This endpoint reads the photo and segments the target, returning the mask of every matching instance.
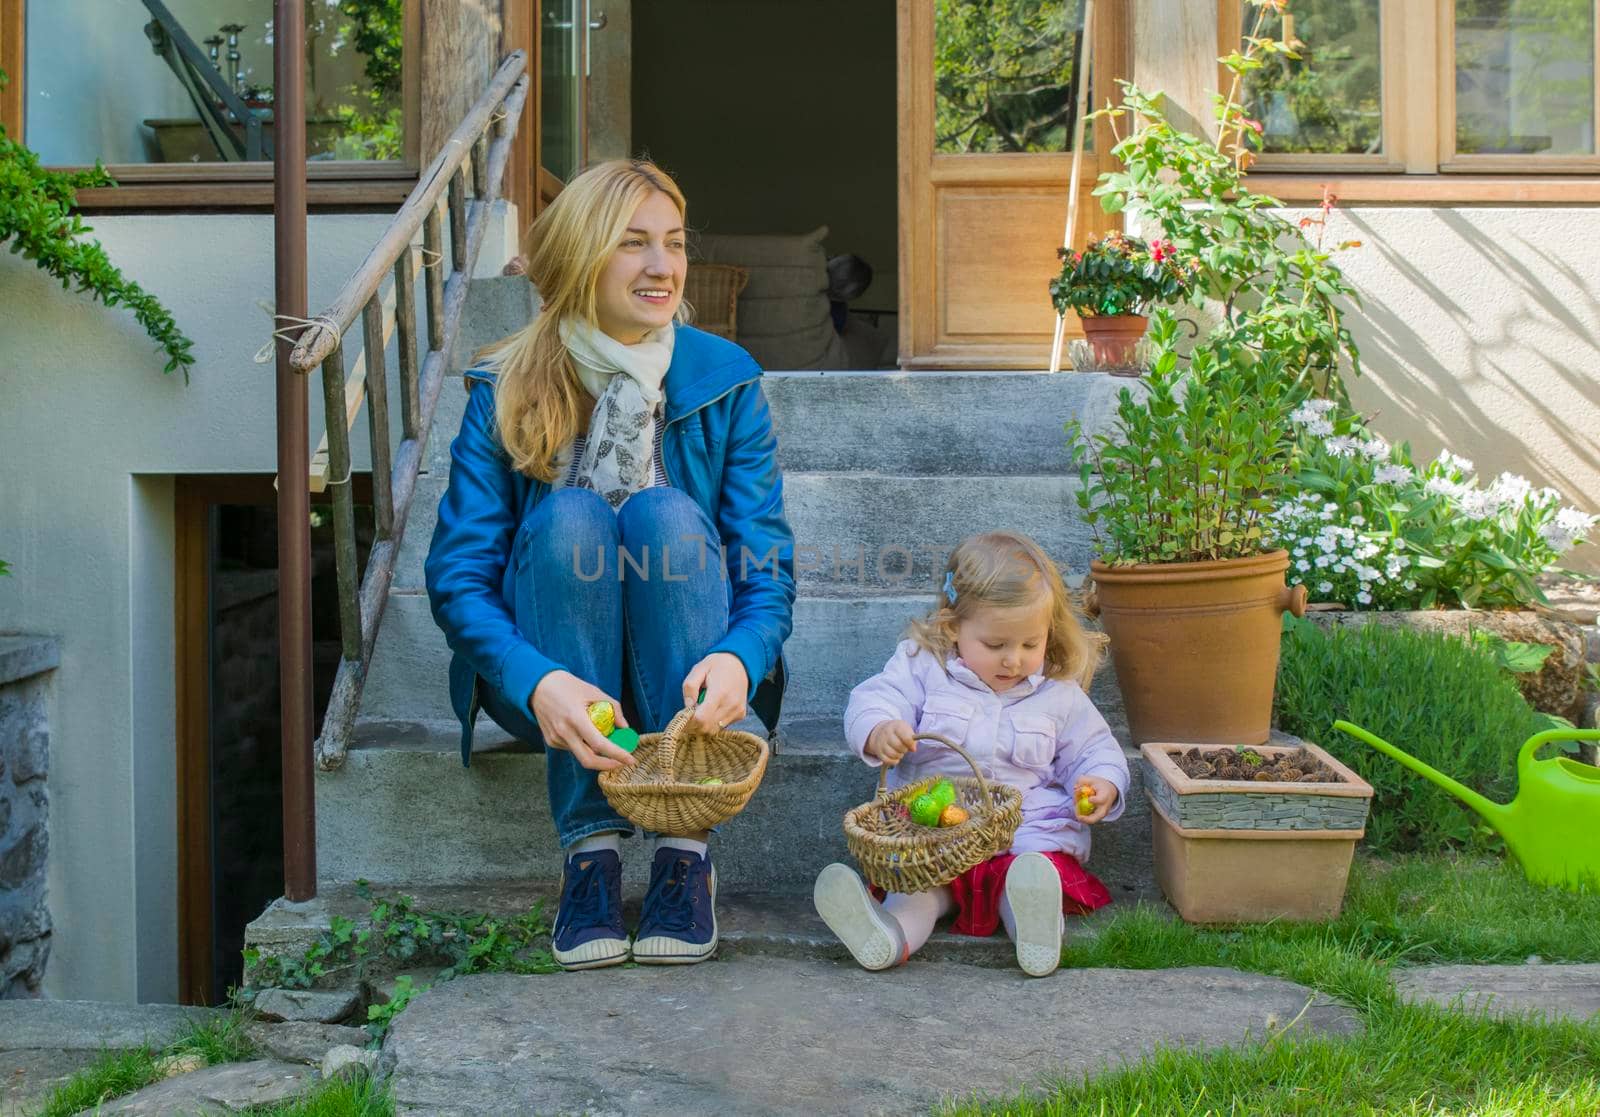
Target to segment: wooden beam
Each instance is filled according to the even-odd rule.
[[[11,138],[21,141],[25,138],[25,116],[26,0],[0,0],[0,70],[4,70],[10,81],[0,91],[0,126],[4,126]]]
[[[210,1005],[214,1000],[213,875],[211,809],[209,541],[208,536],[210,502],[192,478],[177,477],[174,490],[175,715],[178,908],[178,1000],[183,1004]]]

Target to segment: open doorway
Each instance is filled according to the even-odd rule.
[[[768,370],[885,368],[895,366],[898,303],[896,14],[894,0],[680,0],[632,5],[625,119],[619,119],[608,70],[598,61],[589,83],[589,152],[591,160],[629,151],[653,158],[678,180],[689,202],[691,260],[743,268],[750,274],[737,306],[735,336]],[[603,30],[594,38],[594,50],[604,59]]]
[[[220,1004],[241,980],[244,929],[283,890],[276,507],[271,475],[179,476],[175,484],[176,663],[179,843],[179,999],[186,1004]],[[339,660],[340,649],[332,535],[326,504],[314,494],[311,516],[314,723],[320,725]],[[373,537],[369,475],[354,476],[359,564],[364,564]]]

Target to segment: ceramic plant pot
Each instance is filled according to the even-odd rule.
[[[1303,747],[1340,777],[1337,782],[1300,783],[1188,778],[1173,759],[1192,745],[1162,742],[1142,744],[1143,785],[1151,803],[1154,858],[1157,880],[1166,898],[1184,919],[1193,922],[1264,922],[1276,919],[1314,921],[1333,919],[1340,913],[1355,845],[1362,836],[1373,790],[1369,784],[1318,746],[1306,742]],[[1293,747],[1255,746],[1254,751],[1269,758],[1296,751]]]
[[[1094,360],[1095,368],[1115,372],[1137,373],[1137,346],[1147,330],[1148,320],[1145,316],[1129,314],[1107,316],[1093,315],[1085,316],[1080,319],[1085,335],[1085,339]]]
[[[1268,738],[1284,611],[1304,615],[1306,588],[1285,586],[1288,552],[1279,550],[1243,558],[1202,562],[1120,566],[1092,563],[1091,570],[1098,611],[1107,634],[1134,744],[1151,741],[1264,743]]]

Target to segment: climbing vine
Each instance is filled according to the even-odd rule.
[[[84,235],[92,231],[74,210],[77,189],[117,185],[101,164],[84,171],[58,172],[43,168],[36,153],[11,138],[0,124],[0,243],[60,281],[64,290],[73,288],[100,300],[109,307],[126,306],[167,357],[164,372],[182,369],[186,383],[194,361],[190,340],[178,328],[170,312],[156,298],[118,271],[98,242]],[[0,89],[10,80],[0,70]]]

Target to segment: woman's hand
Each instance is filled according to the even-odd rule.
[[[733,653],[718,652],[710,654],[697,663],[683,680],[682,689],[684,706],[695,706],[701,689],[705,688],[705,698],[699,701],[693,720],[702,733],[714,733],[745,716],[749,682],[743,662]]]
[[[529,704],[548,747],[569,751],[582,767],[597,770],[608,770],[635,763],[633,756],[604,738],[588,717],[587,708],[591,702],[604,701],[612,704],[616,726],[627,727],[620,703],[596,687],[568,672],[558,670],[546,674],[536,687]]]
[[[1083,798],[1088,798],[1095,808],[1089,815],[1074,815],[1077,821],[1086,825],[1098,822],[1115,806],[1119,793],[1115,785],[1109,781],[1099,777],[1085,776],[1076,781],[1073,792],[1074,803]]]
[[[896,766],[907,753],[915,751],[916,745],[915,728],[905,721],[896,719],[881,722],[871,730],[863,750],[865,755],[891,767]]]

